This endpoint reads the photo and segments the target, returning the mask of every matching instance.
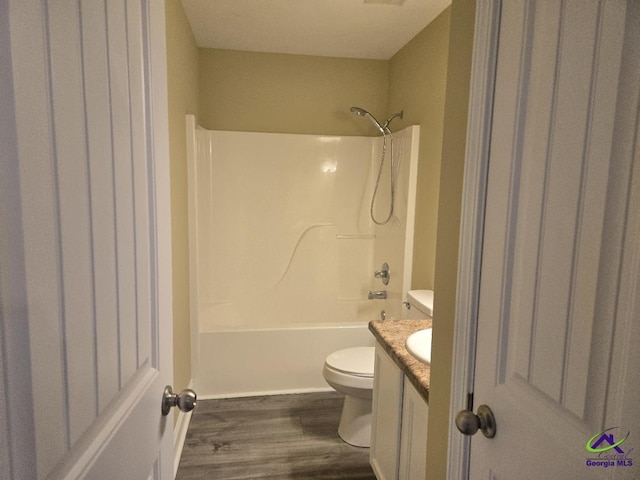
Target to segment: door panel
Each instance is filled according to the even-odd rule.
[[[2,316],[4,386],[21,375],[29,393],[19,398],[8,388],[5,416],[10,426],[7,479],[75,478],[151,478],[172,477],[172,417],[160,416],[161,393],[171,377],[170,258],[166,129],[166,78],[163,2],[140,0],[22,0],[3,3],[3,41],[10,40],[10,54],[2,57],[2,68],[12,74],[3,78],[3,92],[13,93],[11,109],[3,104],[3,138],[14,154],[7,157],[9,167],[2,185],[5,204],[14,214],[0,218],[4,253],[0,257]],[[13,409],[19,402],[25,418],[24,428],[12,418]]]
[[[89,168],[89,187],[92,209],[91,213],[93,237],[94,268],[96,289],[102,293],[95,298],[96,337],[103,340],[97,342],[96,350],[98,383],[98,410],[102,411],[113,397],[118,393],[120,372],[110,366],[118,364],[119,359],[118,346],[117,305],[118,291],[116,279],[117,275],[115,213],[113,206],[115,200],[114,175],[112,164],[113,153],[111,137],[111,118],[109,100],[109,84],[103,80],[108,78],[108,54],[106,41],[106,23],[103,9],[92,4],[91,8],[83,8],[79,15],[82,26],[82,39],[83,51],[87,53],[83,57],[85,81],[84,86],[85,108],[87,135],[87,152]]]
[[[637,323],[640,243],[638,239],[640,157],[637,148],[640,74],[637,47],[640,35],[638,2],[604,1],[502,1],[490,148],[480,288],[474,405],[489,404],[496,417],[499,432],[493,440],[476,435],[471,442],[471,478],[538,478],[543,470],[546,478],[632,478],[639,464],[606,469],[587,466],[586,460],[595,456],[584,448],[590,437],[608,428],[617,427],[632,432],[626,448],[640,445],[639,415],[630,415],[625,406],[640,394],[637,382],[623,383],[620,370],[637,370],[640,365],[628,342],[639,339]],[[527,445],[524,454],[513,459],[513,445]]]

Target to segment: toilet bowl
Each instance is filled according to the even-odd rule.
[[[360,447],[370,447],[373,381],[375,356],[373,347],[355,347],[341,350],[332,353],[326,357],[323,372],[323,376],[329,385],[337,391],[345,395],[345,399],[338,431],[339,436],[347,443]]]

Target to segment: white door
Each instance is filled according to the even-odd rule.
[[[475,278],[479,280],[473,411],[487,404],[495,416],[497,431],[493,439],[479,433],[465,441],[466,454],[470,448],[469,478],[512,479],[636,479],[640,477],[640,193],[640,1],[512,0],[479,4],[478,29],[497,54],[492,60],[490,48],[476,52],[475,62],[484,62],[482,93],[470,105],[484,109],[486,126],[477,136],[487,167],[484,223],[478,238],[482,240],[481,262]],[[463,227],[463,236],[477,230]]]
[[[4,480],[65,479],[126,479],[173,478],[172,416],[161,416],[161,393],[171,377],[171,299],[169,189],[168,178],[164,2],[156,0],[1,0],[0,5],[0,149],[2,174],[0,178],[0,292],[1,296],[0,341],[0,478]]]

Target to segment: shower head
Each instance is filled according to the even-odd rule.
[[[371,121],[378,129],[383,135],[386,133],[385,130],[381,124],[367,111],[359,107],[351,107],[350,111],[360,116],[366,117],[370,119]]]
[[[360,116],[364,116],[368,114],[369,113],[365,110],[359,107],[353,106],[350,110],[351,112],[356,114]]]

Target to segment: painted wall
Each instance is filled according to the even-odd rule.
[[[389,102],[388,116],[399,110],[405,110],[403,120],[393,124],[395,130],[404,126],[416,124],[421,125],[419,167],[418,171],[412,289],[434,289],[434,278],[441,153],[449,39],[450,8],[448,8],[400,50],[390,61]]]
[[[446,480],[449,413],[457,278],[459,233],[465,153],[468,107],[475,15],[475,0],[454,0],[451,9],[451,24],[442,152],[436,254],[434,312],[432,364],[438,367],[431,370],[430,411],[439,413],[430,416],[428,430],[429,445],[427,451],[427,479]]]
[[[200,49],[200,125],[206,129],[279,133],[339,135],[375,135],[375,129],[371,124],[349,112],[351,106],[357,105],[367,109],[374,115],[382,117],[387,109],[387,99],[389,62],[380,60],[351,59],[207,49]]]
[[[178,390],[186,388],[191,379],[191,363],[189,295],[188,213],[185,115],[189,113],[197,115],[199,110],[198,89],[198,50],[180,0],[166,0],[166,11],[169,133],[171,188],[173,293],[174,388]]]

